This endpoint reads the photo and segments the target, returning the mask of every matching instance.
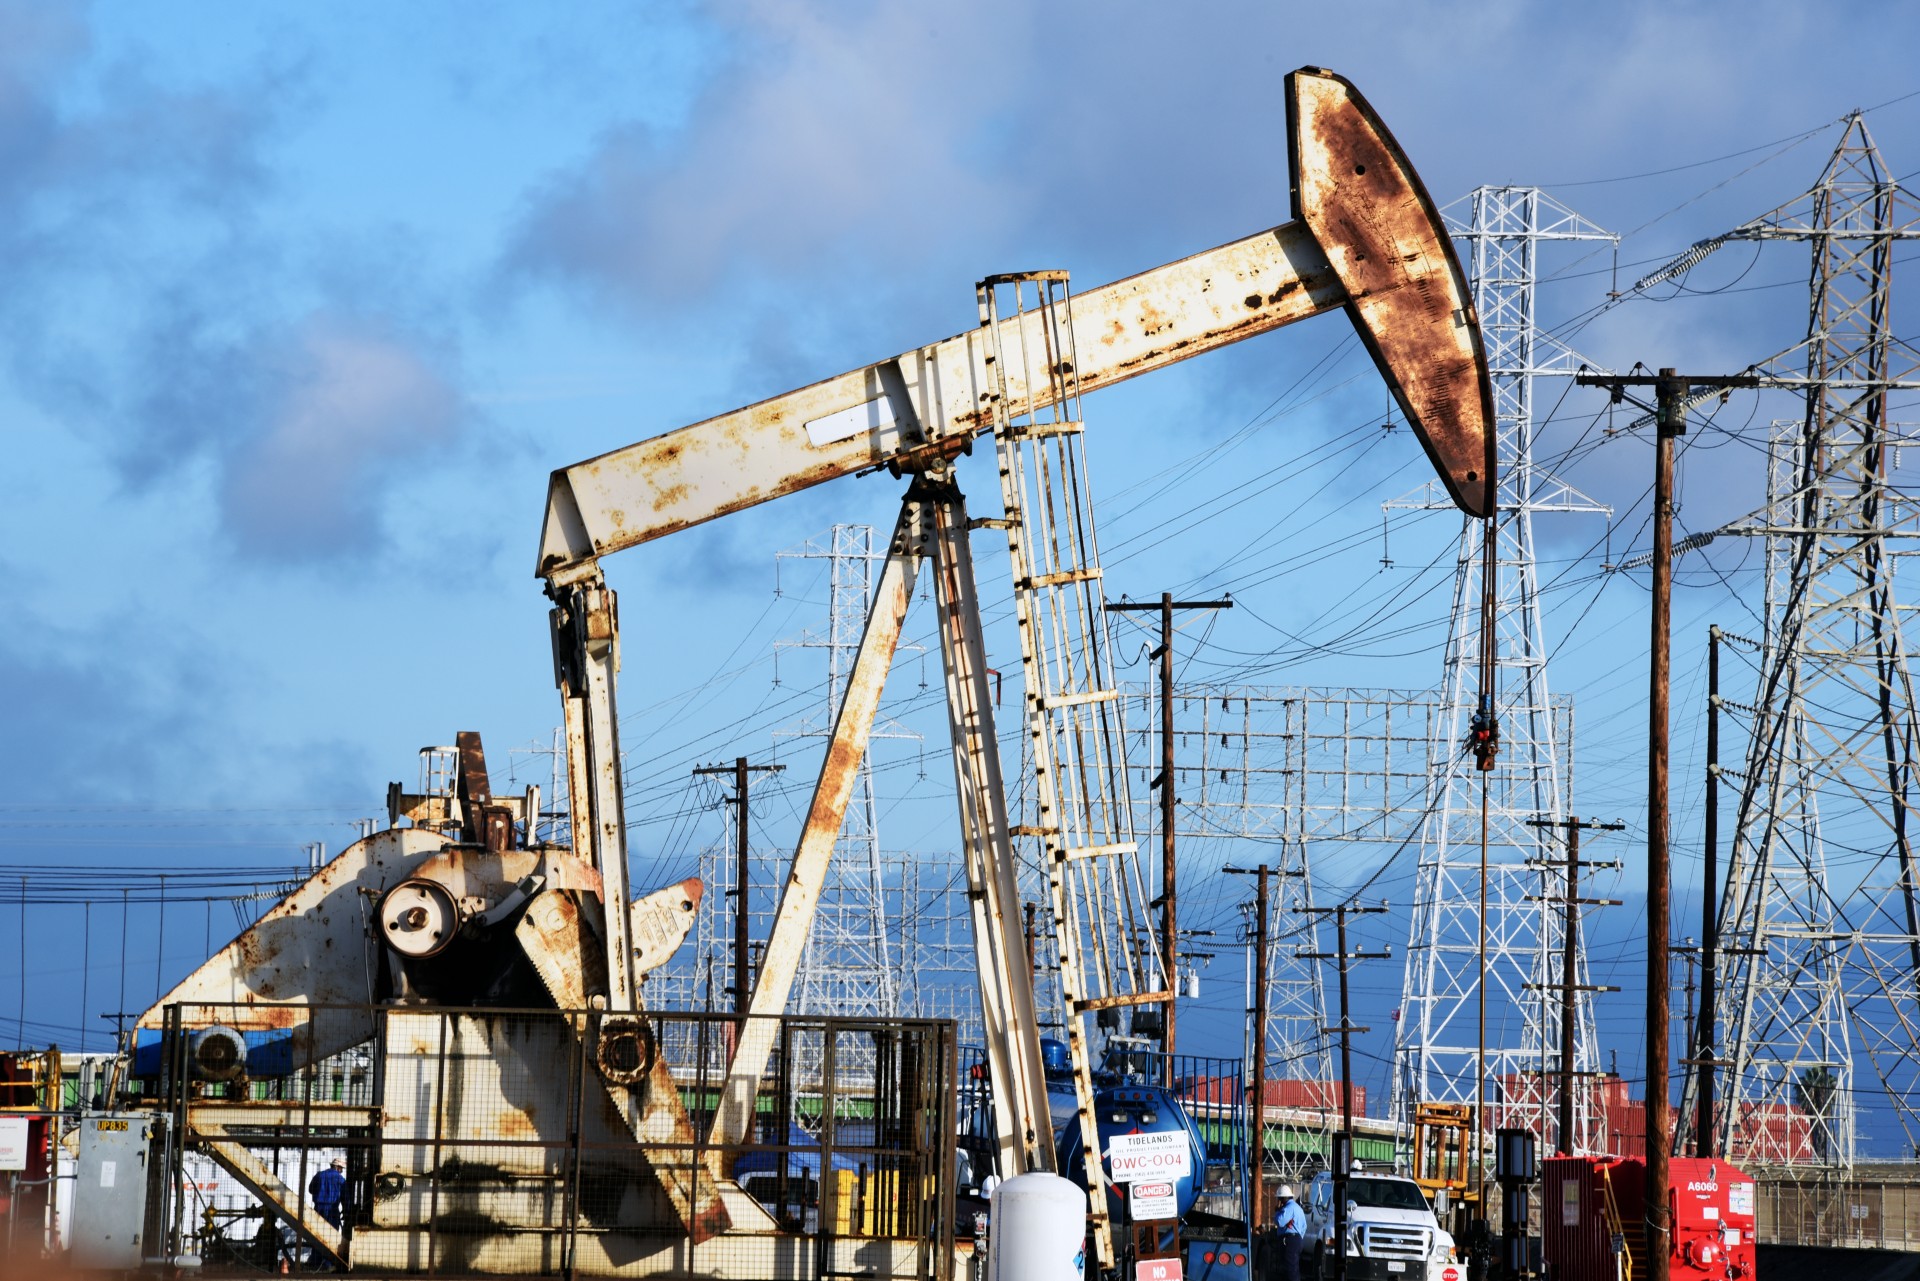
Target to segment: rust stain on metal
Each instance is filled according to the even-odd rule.
[[[1349,295],[1348,312],[1457,504],[1473,515],[1488,516],[1493,506],[1494,468],[1491,391],[1466,282],[1434,205],[1391,135],[1351,86],[1337,77],[1302,70],[1289,77],[1295,127],[1303,133],[1294,139],[1296,213],[1313,233]]]
[[[640,1091],[632,1129],[635,1139],[652,1150],[648,1153],[654,1172],[691,1239],[697,1244],[727,1231],[733,1224],[711,1176],[691,1158],[696,1143],[691,1121],[665,1059],[655,1054],[644,1088]]]
[[[505,1108],[498,1111],[491,1119],[490,1129],[497,1131],[499,1138],[506,1141],[540,1141],[546,1138],[537,1124],[525,1112],[511,1108]]]

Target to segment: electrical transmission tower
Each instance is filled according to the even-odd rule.
[[[1315,698],[1300,690],[1192,683],[1177,687],[1173,707],[1179,753],[1175,764],[1176,831],[1187,866],[1208,866],[1231,861],[1253,841],[1272,862],[1270,919],[1285,942],[1270,942],[1266,981],[1266,1022],[1261,1045],[1275,1078],[1324,1083],[1333,1082],[1326,1029],[1328,1019],[1320,968],[1297,953],[1319,949],[1309,858],[1309,835],[1317,826],[1308,799],[1313,779],[1324,776],[1329,739],[1324,720],[1354,731],[1356,726],[1318,715],[1322,707],[1345,708],[1336,696]],[[1128,686],[1126,722],[1135,738],[1134,760],[1150,760],[1159,695],[1150,685]],[[1152,817],[1143,801],[1136,829],[1148,830]],[[1151,781],[1152,767],[1140,766],[1137,773],[1143,784]],[[1368,802],[1387,795],[1385,787],[1367,791]],[[1354,741],[1368,745],[1376,740],[1356,735]]]
[[[890,928],[889,894],[880,847],[870,753],[862,753],[855,782],[799,967],[795,987],[797,1012],[852,1017],[896,1017],[902,1013],[903,973],[901,943]],[[828,630],[824,636],[810,632],[784,646],[827,650],[827,695],[820,720],[789,732],[800,737],[828,738],[845,694],[870,609],[873,564],[884,556],[875,553],[872,526],[834,525],[823,543],[811,540],[800,551],[780,553],[781,558],[828,560],[830,591]],[[918,737],[885,722],[873,728],[871,739]]]
[[[1552,1151],[1589,1149],[1584,1091],[1571,1137],[1554,1134],[1555,1088],[1549,1064],[1557,1062],[1560,918],[1546,899],[1557,890],[1545,879],[1558,857],[1538,819],[1558,821],[1571,811],[1571,715],[1548,694],[1533,541],[1533,517],[1543,512],[1610,512],[1534,464],[1534,379],[1573,374],[1587,362],[1534,323],[1538,246],[1547,241],[1616,241],[1534,187],[1480,187],[1471,194],[1471,223],[1452,230],[1470,243],[1470,272],[1493,384],[1499,473],[1494,600],[1483,600],[1480,526],[1470,520],[1462,526],[1445,671],[1445,713],[1438,718],[1429,761],[1429,792],[1395,1048],[1392,1117],[1404,1130],[1419,1103],[1476,1103],[1485,1087],[1497,1092],[1496,1124],[1531,1129]],[[1465,746],[1477,703],[1481,627],[1494,628],[1500,752],[1492,771],[1480,773]],[[1575,1070],[1592,1074],[1598,1066],[1591,1002],[1582,991],[1576,1019]],[[1430,492],[1386,504],[1390,508],[1441,508],[1445,502]]]
[[[1894,241],[1920,237],[1914,204],[1888,173],[1858,112],[1850,118],[1818,185],[1795,201],[1718,239],[1805,240],[1813,252],[1803,418],[1775,432],[1765,518],[1746,532],[1766,538],[1766,617],[1752,706],[1721,704],[1750,725],[1751,736],[1740,788],[1718,930],[1725,987],[1712,1051],[1728,1072],[1712,1117],[1719,1152],[1733,1159],[1851,1165],[1861,1111],[1889,1109],[1904,1133],[1903,1157],[1920,1148],[1919,923],[1911,815],[1916,748],[1915,701],[1894,564],[1920,530],[1912,500],[1893,483],[1900,441],[1888,418],[1888,389],[1915,385],[1916,353],[1889,330]],[[1698,1088],[1691,1078],[1682,1113],[1697,1106]]]

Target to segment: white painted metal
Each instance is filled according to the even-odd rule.
[[[996,380],[987,362],[992,338],[977,329],[554,472],[537,571],[545,575],[830,479],[897,461],[919,445],[966,441],[990,426]],[[1083,294],[1078,304],[1088,333],[1100,335],[1082,354],[1081,388],[1088,391],[1341,305],[1347,299],[1319,246],[1301,225],[1292,223]],[[1015,414],[1044,407],[1051,392],[1045,377],[1031,389],[1017,373],[1005,385]],[[1008,339],[1008,346],[1040,340],[1037,316],[1033,334]]]
[[[557,677],[563,696],[575,856],[586,859],[601,876],[603,906],[629,902],[623,779],[621,773],[615,693],[619,654],[616,595],[605,585],[595,564],[589,577],[568,586],[549,586],[556,603],[552,612]],[[626,912],[603,910],[607,970],[604,998],[608,1009],[634,1010],[635,986],[629,923]]]
[[[1084,1275],[1086,1192],[1061,1176],[1042,1173],[1030,1173],[1001,1181],[990,1198],[990,1233],[985,1281],[1081,1281]]]
[[[978,966],[986,1053],[993,1095],[1001,1175],[1054,1170],[1055,1156],[1032,981],[1028,964],[989,677],[964,501],[948,475],[922,477],[916,484],[943,492],[927,506],[962,835],[964,860]]]
[[[798,1013],[844,1017],[896,1017],[902,1013],[901,942],[889,918],[870,751],[863,751],[799,968],[796,1007]],[[811,718],[800,728],[779,735],[828,740],[857,658],[872,603],[874,564],[885,560],[884,548],[876,553],[871,525],[834,525],[822,545],[810,540],[805,549],[781,553],[782,558],[826,559],[828,563],[829,597],[828,624],[824,634],[810,630],[801,639],[779,642],[784,647],[818,648],[827,650],[825,724]],[[867,739],[917,737],[895,725],[874,726]]]
[[[1006,1034],[990,1035],[1006,1170],[1047,1167],[1053,1152],[1025,947],[961,499],[947,476],[927,478],[988,428],[997,434],[1020,611],[1031,741],[1045,787],[1037,832],[1046,842],[1054,940],[1060,959],[1100,1262],[1115,1260],[1094,1136],[1085,1013],[1167,998],[1167,977],[1138,975],[1125,930],[1146,893],[1126,861],[1130,820],[1090,513],[1080,469],[1077,402],[1080,394],[1338,306],[1346,307],[1453,494],[1466,510],[1485,509],[1492,480],[1484,370],[1472,303],[1420,181],[1363,99],[1340,77],[1309,67],[1286,81],[1298,221],[1092,291],[1081,306],[1089,344],[1076,347],[1071,314],[1051,304],[1000,321],[987,285],[982,328],[553,473],[537,568],[555,602],[556,669],[566,696],[569,772],[577,838],[624,902],[625,853],[612,692],[618,657],[613,599],[598,571],[598,557],[865,468],[916,471],[941,566],[942,632],[986,1013]],[[857,761],[838,725],[750,1013],[778,1014],[814,911]],[[715,1124],[716,1134],[741,1134],[766,1047],[745,1034]],[[631,952],[609,923],[609,1000],[624,1009],[632,1000]],[[874,713],[855,698],[876,696],[887,664],[877,663],[869,692],[850,689],[839,722],[864,736]],[[1065,299],[1064,272],[1037,278]]]

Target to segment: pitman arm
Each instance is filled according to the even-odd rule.
[[[1491,394],[1471,299],[1437,210],[1397,143],[1350,83],[1328,72],[1306,68],[1287,77],[1294,222],[1075,296],[1080,388],[1088,392],[1334,308],[1345,307],[1457,505],[1473,516],[1490,515],[1495,494]],[[989,341],[976,329],[553,472],[536,573],[558,586],[589,575],[596,558],[853,472],[912,463],[915,453],[953,453],[990,425]],[[1023,371],[1009,370],[1008,386],[1015,401],[1049,398],[1047,379],[1028,389]],[[1041,351],[1037,320],[1007,350]]]

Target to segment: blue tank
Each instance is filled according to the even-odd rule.
[[[1053,1038],[1043,1038],[1040,1042],[1052,1133],[1057,1146],[1065,1131],[1077,1116],[1078,1108],[1077,1094],[1073,1079],[1070,1052],[1066,1043]]]
[[[1110,1144],[1116,1134],[1183,1132],[1189,1147],[1189,1173],[1174,1182],[1179,1217],[1185,1219],[1204,1187],[1205,1149],[1200,1129],[1174,1094],[1164,1088],[1143,1084],[1126,1084],[1101,1087],[1094,1095],[1103,1171],[1111,1175]],[[1084,1188],[1086,1183],[1079,1126],[1069,1124],[1060,1135],[1058,1147],[1059,1172]],[[1115,1223],[1128,1222],[1123,1190],[1109,1183],[1109,1212]]]

